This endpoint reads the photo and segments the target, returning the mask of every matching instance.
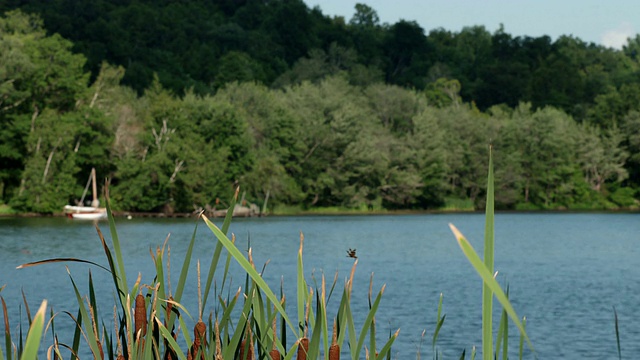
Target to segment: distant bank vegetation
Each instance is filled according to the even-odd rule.
[[[205,2],[111,5],[101,1],[80,1],[74,13],[64,12],[60,0],[46,7],[38,0],[0,17],[0,196],[16,211],[50,213],[81,197],[90,168],[95,167],[100,178],[110,178],[113,203],[122,210],[148,212],[189,212],[230,198],[237,184],[246,192],[246,199],[260,206],[269,193],[269,208],[440,209],[465,204],[481,208],[486,191],[487,143],[494,144],[496,203],[498,209],[638,209],[640,174],[640,37],[632,38],[623,50],[608,49],[570,37],[515,38],[501,30],[491,34],[482,27],[469,27],[456,34],[438,28],[427,35],[414,21],[380,25],[374,10],[360,3],[352,20],[327,17],[297,1],[277,1],[270,5],[234,2],[193,12]],[[104,23],[105,13],[114,18]]]

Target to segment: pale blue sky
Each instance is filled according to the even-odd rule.
[[[431,29],[440,28],[457,32],[466,26],[483,25],[492,33],[503,23],[506,32],[515,36],[529,36],[536,37],[548,34],[554,40],[561,35],[572,35],[586,41],[620,49],[628,37],[634,37],[640,30],[640,0],[415,0],[362,0],[358,1],[346,0],[304,0],[309,7],[319,6],[325,15],[334,16],[343,16],[347,21],[353,16],[355,3],[364,3],[376,10],[381,22],[392,24],[401,19],[414,20],[428,33]]]

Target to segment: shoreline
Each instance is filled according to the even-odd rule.
[[[453,209],[447,209],[445,210],[399,210],[377,211],[313,211],[304,211],[293,213],[270,213],[265,215],[245,216],[234,216],[234,218],[269,217],[296,216],[302,217],[307,216],[361,216],[392,215],[449,214],[454,214],[471,213],[483,214],[485,210]],[[509,214],[552,213],[570,214],[608,213],[614,214],[623,213],[640,213],[640,209],[624,209],[596,209],[580,210],[562,209],[540,210],[495,210],[496,213]],[[146,212],[114,211],[113,214],[115,218],[197,218],[199,213],[176,213],[168,214],[164,213]],[[64,213],[43,214],[41,213],[0,213],[0,218],[48,218],[67,217]],[[222,218],[220,216],[211,218]]]

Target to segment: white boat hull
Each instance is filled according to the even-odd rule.
[[[76,206],[66,205],[64,208],[65,213],[69,218],[81,220],[99,220],[107,218],[107,212],[105,208],[101,208],[81,206]]]
[[[71,218],[79,220],[99,220],[106,219],[107,217],[107,213],[105,210],[104,212],[84,213],[73,213],[69,214]]]

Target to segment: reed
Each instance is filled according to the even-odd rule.
[[[492,360],[498,357],[500,351],[494,352],[493,333],[493,299],[496,298],[503,308],[503,319],[500,323],[499,333],[503,334],[497,338],[498,344],[502,341],[504,345],[503,354],[506,358],[508,349],[508,343],[506,339],[508,328],[507,317],[511,319],[535,356],[535,351],[522,323],[512,306],[507,296],[495,278],[494,267],[494,187],[492,151],[490,146],[489,157],[489,164],[487,186],[487,195],[485,215],[484,260],[482,260],[466,238],[454,225],[450,223],[450,227],[463,253],[481,278],[483,285],[482,308],[482,355],[484,360]]]
[[[345,348],[350,359],[391,359],[394,342],[400,330],[390,331],[384,342],[380,344],[376,326],[376,315],[385,290],[385,284],[374,292],[374,278],[370,278],[366,316],[358,321],[361,327],[357,330],[351,303],[354,276],[359,260],[354,259],[350,274],[342,285],[338,285],[338,273],[328,285],[324,276],[309,283],[305,277],[304,258],[304,235],[300,232],[300,244],[298,249],[295,302],[298,310],[293,314],[287,312],[287,302],[281,287],[279,292],[274,291],[264,280],[254,264],[250,245],[246,253],[237,247],[234,236],[228,234],[232,212],[228,212],[220,228],[201,213],[197,222],[181,266],[174,293],[171,284],[169,237],[160,247],[150,252],[155,271],[152,284],[143,284],[140,276],[132,285],[127,281],[122,250],[106,187],[106,202],[111,239],[109,243],[96,225],[96,229],[107,266],[72,258],[44,260],[22,265],[26,267],[61,262],[81,262],[110,272],[113,283],[115,302],[112,327],[101,326],[92,277],[89,273],[88,296],[82,295],[71,273],[67,270],[78,308],[75,316],[68,312],[62,312],[76,323],[76,330],[70,345],[58,341],[53,319],[59,315],[52,312],[47,327],[54,334],[52,344],[46,348],[51,357],[75,359],[88,352],[96,359],[248,359],[318,359],[339,360]],[[525,329],[526,319],[520,319],[511,305],[508,296],[495,279],[493,265],[494,246],[493,179],[493,162],[490,154],[488,176],[484,258],[480,258],[467,240],[455,226],[450,227],[462,251],[481,278],[483,286],[482,306],[483,322],[482,359],[507,359],[509,347],[509,326],[514,325],[520,333],[519,355],[522,359],[524,341],[534,351]],[[20,333],[17,343],[13,341],[4,299],[0,296],[3,308],[5,329],[5,344],[0,349],[0,360],[17,358],[34,359],[40,348],[48,304],[44,301],[33,319],[25,305],[30,326],[24,343]],[[197,284],[187,284],[188,274],[194,260],[193,250],[200,220],[211,233],[213,254],[201,278],[199,258],[197,265]],[[193,318],[181,302],[186,286],[198,286],[198,309],[192,336],[186,323]],[[431,348],[435,360],[443,356],[436,343],[447,316],[442,314],[443,298],[441,293],[437,308],[436,326],[433,332]],[[244,286],[232,291],[227,279],[231,262],[237,263],[247,276]],[[495,339],[493,335],[493,298],[503,307]],[[333,293],[341,290],[333,304],[335,315],[329,319],[327,308]],[[239,196],[237,190],[229,204],[232,210]],[[293,334],[296,340],[287,346],[287,334]],[[205,309],[216,308],[207,319]],[[469,356],[475,358],[476,350],[473,346]],[[460,358],[465,360],[466,350]],[[222,278],[219,284],[213,280]]]

